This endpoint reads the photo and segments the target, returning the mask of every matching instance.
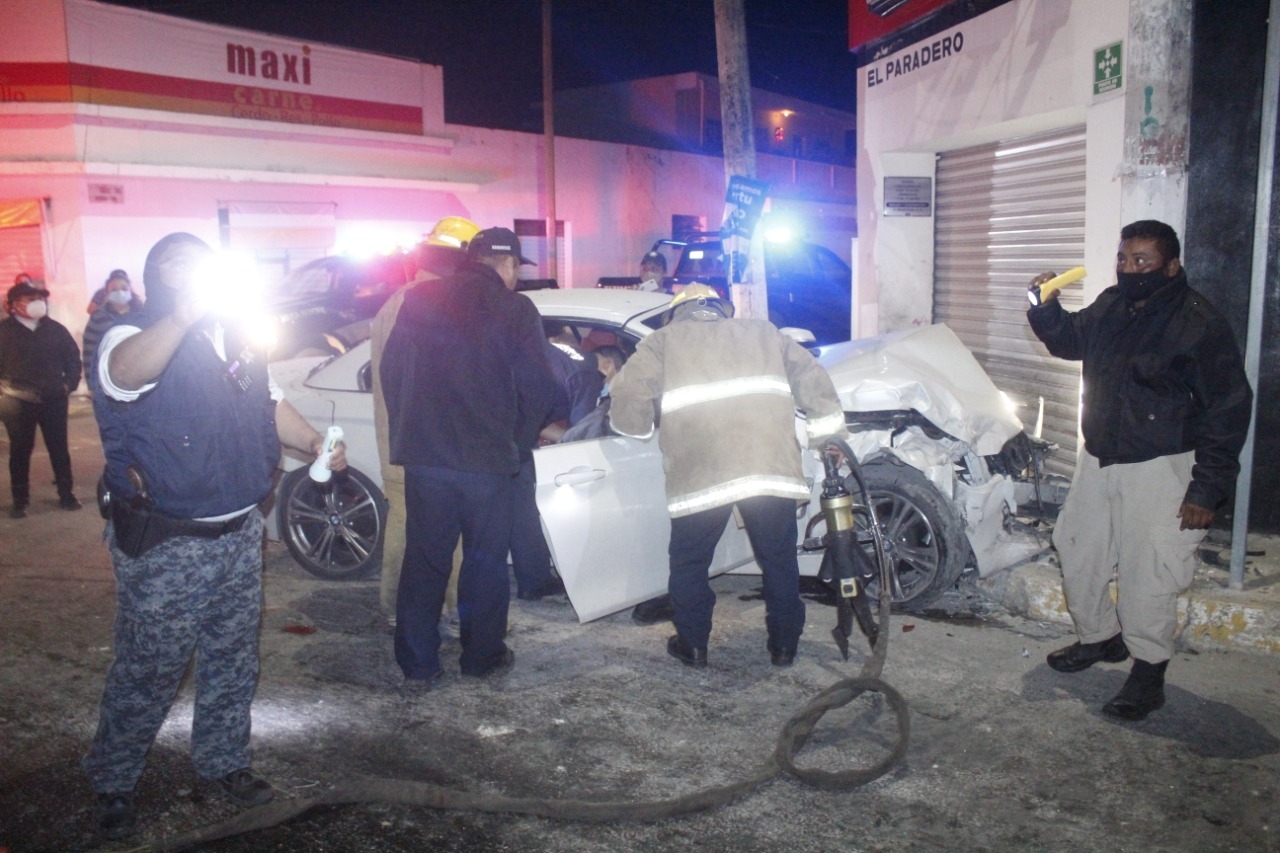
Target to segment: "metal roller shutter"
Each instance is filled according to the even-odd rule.
[[[1045,403],[1042,436],[1062,448],[1046,463],[1050,471],[1071,476],[1077,449],[1080,379],[1080,365],[1051,357],[1032,332],[1025,318],[1027,281],[1047,269],[1060,272],[1083,263],[1085,200],[1085,127],[1076,127],[939,154],[936,179],[934,321],[945,323],[965,342],[995,382],[1018,406],[1018,412],[1029,432],[1035,428],[1041,397]],[[1060,292],[1064,307],[1074,311],[1082,306],[1081,290],[1077,287]]]

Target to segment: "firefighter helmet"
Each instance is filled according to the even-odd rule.
[[[704,305],[709,304],[727,318],[734,316],[734,307],[731,302],[727,301],[713,288],[704,284],[690,284],[685,286],[672,299],[664,316],[664,325],[672,320],[675,312],[680,306],[689,304]]]
[[[465,250],[470,240],[482,229],[473,222],[465,218],[457,216],[446,216],[439,220],[428,235],[425,242],[429,245],[441,246]]]

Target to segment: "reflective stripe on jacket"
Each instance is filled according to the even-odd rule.
[[[799,408],[808,416],[807,431],[811,447],[827,435],[847,436],[843,413],[831,378],[812,355],[764,320],[726,319],[706,310],[680,313],[675,321],[646,338],[611,385],[611,426],[616,432],[638,438],[650,438],[660,421],[659,443],[663,454],[669,515],[678,517],[763,495],[806,500],[811,492],[804,479],[795,427],[795,410]]]

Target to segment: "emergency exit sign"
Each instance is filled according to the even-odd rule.
[[[1093,92],[1095,96],[1119,90],[1123,85],[1123,67],[1122,42],[1117,42],[1094,51],[1093,76]]]

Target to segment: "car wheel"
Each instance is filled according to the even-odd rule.
[[[964,568],[969,547],[962,520],[948,501],[922,472],[892,457],[879,457],[861,465],[861,471],[875,509],[898,586],[892,599],[894,606],[902,610],[915,611],[923,609],[956,584]],[[846,485],[856,500],[861,498],[857,485],[850,477]],[[875,598],[879,595],[878,584],[872,584],[867,592]]]
[[[325,580],[351,580],[369,576],[379,567],[387,517],[387,503],[379,488],[365,475],[353,467],[334,474],[327,483],[317,483],[310,478],[307,466],[288,473],[282,482],[277,503],[280,535],[293,557],[310,573]]]

